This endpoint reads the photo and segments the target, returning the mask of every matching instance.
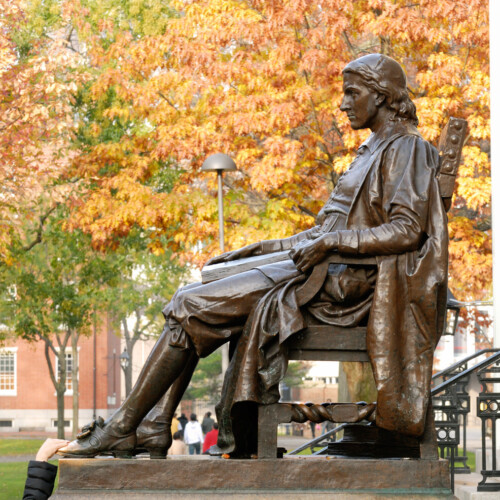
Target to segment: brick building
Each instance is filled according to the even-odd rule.
[[[43,342],[31,343],[21,340],[14,340],[0,346],[0,431],[15,431],[24,430],[55,431],[57,426],[57,416],[56,393],[49,374],[49,369],[45,358]],[[95,414],[105,417],[120,404],[120,338],[114,332],[107,317],[103,325],[97,328],[97,334],[80,338],[78,351],[79,381],[79,400],[80,404],[79,421],[80,426],[91,421]],[[72,430],[72,381],[70,373],[66,384],[65,407],[65,426],[67,431]],[[66,354],[67,364],[73,363],[71,348],[68,348]],[[54,353],[51,353],[53,365],[57,370]]]

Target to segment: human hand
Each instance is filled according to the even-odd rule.
[[[232,261],[247,257],[254,255],[259,255],[261,251],[261,243],[257,242],[246,246],[240,249],[234,251],[226,252],[207,261],[206,266],[220,263]]]
[[[303,241],[291,250],[289,254],[299,271],[304,272],[324,260],[330,251],[337,249],[338,245],[338,239],[336,233],[327,233],[313,240]]]
[[[69,444],[71,442],[67,440],[48,438],[42,445],[37,452],[35,460],[37,461],[41,461],[45,462],[50,458],[61,448]]]

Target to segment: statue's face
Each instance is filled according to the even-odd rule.
[[[377,103],[380,99],[380,94],[366,86],[362,78],[356,74],[348,72],[344,73],[343,90],[344,94],[340,109],[346,113],[350,121],[351,127],[356,130],[367,128],[372,128],[376,121],[379,111],[379,107]]]

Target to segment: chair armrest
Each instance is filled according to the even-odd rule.
[[[334,264],[359,265],[377,265],[376,257],[371,257],[349,256],[344,256],[337,254],[333,254],[324,260],[326,262]]]

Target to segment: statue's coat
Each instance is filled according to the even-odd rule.
[[[415,128],[404,123],[391,122],[379,134],[373,134],[367,142],[371,156],[371,162],[357,191],[347,218],[346,229],[339,231],[339,253],[345,255],[374,255],[377,261],[377,277],[367,327],[367,350],[373,368],[377,391],[377,426],[413,436],[422,436],[430,393],[433,353],[444,327],[446,303],[448,248],[447,219],[436,178],[439,162],[437,150],[422,138]],[[300,286],[309,278],[286,263],[260,269],[276,282],[276,286],[259,301],[248,320],[232,359],[224,385],[222,399],[218,407],[218,416],[222,426],[218,445],[225,451],[253,449],[256,437],[249,428],[255,415],[248,405],[234,404],[251,401],[268,404],[279,400],[277,385],[286,370],[286,339],[306,326],[304,315],[306,309],[318,308],[317,297],[301,308]],[[314,292],[320,292],[328,276],[325,265],[321,278],[315,271]],[[319,223],[327,216],[321,211]]]

